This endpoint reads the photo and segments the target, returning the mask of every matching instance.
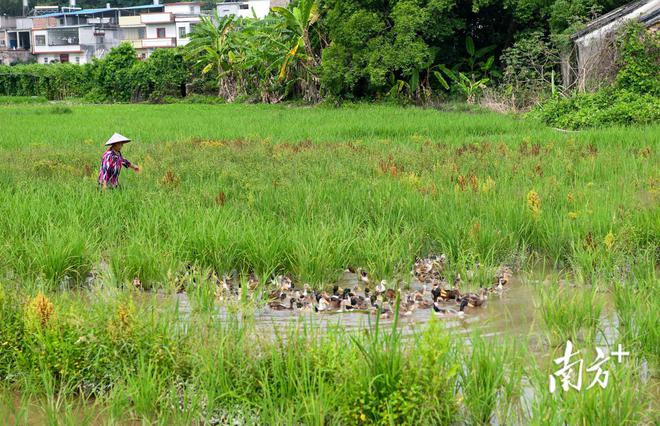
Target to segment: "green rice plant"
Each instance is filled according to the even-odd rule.
[[[584,340],[593,341],[598,331],[603,307],[603,302],[595,286],[589,289],[569,288],[564,286],[552,285],[539,290],[540,299],[537,306],[546,329],[549,334],[550,343],[554,345],[561,344],[569,340],[573,341]]]
[[[360,421],[382,422],[386,420],[390,422],[400,422],[402,412],[397,410],[397,407],[403,409],[400,405],[400,386],[404,366],[403,359],[401,335],[396,325],[398,320],[399,310],[399,298],[397,297],[394,313],[394,319],[390,330],[381,330],[380,317],[376,316],[375,323],[369,327],[361,338],[351,335],[351,340],[359,350],[365,363],[364,368],[365,373],[361,381],[362,388],[358,417]]]
[[[30,398],[27,393],[18,394],[10,388],[3,388],[0,389],[0,417],[10,424],[29,424],[29,414]]]
[[[506,345],[494,345],[485,341],[480,335],[473,333],[470,339],[470,347],[465,350],[462,355],[462,366],[459,370],[459,380],[463,402],[470,422],[476,424],[489,424],[495,414],[498,404],[502,403],[508,407],[510,399],[514,397],[517,389],[520,385],[521,376],[517,374],[507,377],[507,370],[512,352]],[[515,365],[514,369],[519,371],[521,365]],[[504,409],[505,415],[508,410]]]
[[[9,104],[7,105],[16,104],[29,104],[36,103],[34,104],[43,103],[47,103],[48,99],[42,96],[0,96],[0,104]]]
[[[420,392],[424,399],[421,403],[417,404],[411,412],[410,423],[450,424],[456,420],[460,407],[460,397],[457,393],[457,384],[461,367],[460,358],[460,348],[457,337],[447,333],[442,322],[433,316],[426,328],[414,337],[410,345],[406,349],[406,371],[402,378],[403,388],[417,386],[421,387]]]
[[[53,106],[50,110],[51,115],[52,114],[70,114],[74,111],[70,108],[65,106],[57,105],[58,106]]]
[[[140,420],[154,421],[158,416],[160,411],[164,409],[163,405],[166,397],[166,386],[167,380],[165,372],[161,371],[158,366],[150,361],[145,354],[140,354],[137,361],[136,370],[129,369],[125,373],[125,386],[123,390],[128,396],[131,402],[131,409]]]
[[[611,360],[602,366],[603,370],[608,372],[607,385],[603,388],[600,384],[591,384],[595,373],[587,373],[586,370],[593,360],[588,357],[584,359],[582,388],[578,389],[569,388],[566,392],[559,385],[553,394],[549,391],[548,376],[555,367],[554,363],[547,373],[542,369],[531,370],[531,382],[534,390],[527,393],[532,399],[528,420],[530,424],[539,425],[544,424],[588,424],[621,425],[654,424],[657,414],[652,408],[655,396],[649,382],[640,374],[642,366],[634,357],[620,364]],[[575,385],[575,376],[571,381]]]
[[[72,288],[80,285],[85,279],[91,268],[91,263],[88,245],[86,239],[78,232],[71,229],[52,229],[46,229],[42,235],[14,247],[15,265],[17,271],[28,277],[43,277],[49,285],[56,287],[61,285],[65,288]]]
[[[639,282],[636,287],[633,283],[621,284],[614,286],[614,302],[618,319],[618,328],[621,338],[628,347],[634,348],[639,351],[638,355],[648,360],[652,366],[657,366],[660,359],[660,316],[656,307],[656,302],[658,295],[658,288],[651,282]]]
[[[216,308],[216,302],[220,290],[222,289],[217,281],[217,277],[210,269],[201,269],[191,266],[185,272],[175,279],[177,290],[185,290],[187,295],[195,310],[205,313],[213,313]]]
[[[34,276],[32,247],[42,243],[45,222],[61,245],[84,239],[86,263],[107,259],[118,283],[132,282],[137,275],[145,288],[164,283],[167,272],[189,262],[221,272],[254,270],[257,274],[285,273],[316,286],[328,285],[348,265],[365,267],[375,278],[406,281],[415,256],[444,251],[452,263],[477,257],[484,266],[497,267],[523,248],[526,253],[549,258],[560,267],[571,266],[582,281],[607,277],[629,261],[632,269],[652,270],[656,230],[653,139],[657,128],[634,129],[629,148],[618,143],[625,134],[618,128],[562,136],[533,122],[483,113],[477,123],[465,113],[409,110],[388,106],[362,106],[329,110],[321,108],[303,109],[225,104],[212,109],[193,105],[131,105],[89,106],[73,114],[35,114],[43,107],[5,106],[0,114],[6,116],[0,158],[8,166],[0,171],[0,230],[10,254],[2,258],[2,268],[28,278]],[[109,107],[136,142],[127,145],[126,156],[143,168],[139,175],[126,170],[121,174],[122,190],[99,194],[95,182],[102,141],[113,131],[111,122],[101,127],[85,124],[101,122]],[[316,131],[286,127],[274,118],[305,119]],[[531,215],[526,199],[532,188],[540,200],[539,217]],[[177,187],[161,183],[168,171],[179,180]],[[36,123],[52,131],[24,133]],[[604,238],[611,232],[615,241],[609,250]]]
[[[130,286],[139,281],[141,288],[148,289],[163,283],[166,275],[168,259],[164,253],[153,245],[143,241],[134,241],[130,245],[118,250],[110,255],[110,269],[116,282],[119,283],[125,283]]]

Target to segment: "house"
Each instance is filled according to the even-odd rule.
[[[83,64],[91,62],[92,58],[101,58],[112,48],[119,44],[118,9],[106,7],[101,9],[91,9],[67,10],[60,12],[44,14],[31,17],[32,23],[32,54],[36,56],[37,62],[46,64],[54,62]]]
[[[157,48],[170,48],[187,44],[190,40],[189,36],[194,25],[200,22],[201,8],[201,3],[193,2],[179,2],[177,3],[168,3],[161,6],[154,5],[143,13],[136,14],[132,13],[137,8],[122,8],[119,20],[119,25],[121,29],[122,39],[131,42],[137,52],[139,57],[146,58]]]
[[[17,17],[3,16],[0,16],[0,65],[5,65],[17,62],[27,62],[30,58],[30,44],[31,40],[30,31],[32,22],[28,19]]]
[[[576,87],[580,90],[588,90],[597,88],[601,84],[608,82],[616,75],[616,48],[615,39],[617,32],[625,23],[635,19],[647,27],[650,31],[657,32],[660,25],[660,0],[640,0],[623,6],[613,10],[588,23],[585,28],[571,35],[571,47],[562,53],[562,73],[564,87]]]
[[[216,9],[219,17],[234,15],[235,17],[248,18],[255,16],[259,19],[263,19],[270,12],[271,4],[271,0],[226,0],[217,4]]]

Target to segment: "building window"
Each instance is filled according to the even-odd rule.
[[[45,35],[36,35],[35,38],[35,44],[38,46],[45,46],[46,44]]]
[[[97,45],[101,45],[104,44],[104,36],[96,36],[96,43]]]
[[[240,4],[239,7],[241,9],[247,10],[249,9],[249,5],[247,4]]]
[[[43,63],[46,64],[48,64],[48,57],[44,57]]]
[[[80,64],[80,57],[78,56],[75,57],[75,62],[76,64]]]
[[[187,36],[187,32],[185,27],[179,27],[179,38],[186,38]]]
[[[138,28],[137,31],[137,38],[139,39],[143,39],[145,38],[146,30],[145,28]]]
[[[156,33],[157,31],[157,38],[165,38],[166,33],[165,28],[157,28]]]

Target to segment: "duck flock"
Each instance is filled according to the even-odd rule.
[[[446,256],[442,254],[416,259],[411,273],[418,282],[422,284],[420,288],[407,292],[389,287],[384,279],[374,285],[366,270],[349,268],[345,272],[356,277],[354,284],[343,288],[338,285],[333,286],[332,292],[314,290],[307,284],[298,289],[291,278],[285,275],[278,275],[271,279],[268,288],[273,290],[267,292],[267,306],[270,310],[325,313],[339,313],[348,312],[377,314],[386,319],[394,317],[395,305],[399,305],[399,315],[408,316],[417,310],[432,310],[439,316],[463,316],[467,308],[477,308],[482,307],[490,294],[502,295],[512,276],[512,270],[506,266],[499,267],[487,286],[483,287],[477,292],[464,292],[461,288],[462,278],[457,272],[451,285],[445,276]],[[236,272],[230,276],[225,274],[221,278],[210,272],[205,279],[216,283],[216,296],[219,301],[237,296],[240,292],[241,282]],[[199,275],[193,265],[187,265],[185,272],[175,278],[177,292],[185,292],[189,285],[197,283]],[[261,289],[259,278],[252,272],[248,275],[247,286],[252,293]],[[132,284],[137,288],[141,288],[140,280],[136,277]],[[474,271],[468,271],[468,280],[472,280],[476,275]],[[475,269],[481,267],[477,262]]]
[[[512,275],[511,269],[505,266],[499,268],[487,287],[483,287],[477,292],[463,292],[461,288],[461,275],[456,274],[451,285],[444,275],[447,259],[445,254],[416,259],[411,275],[422,284],[419,289],[406,292],[390,288],[385,280],[374,284],[365,270],[349,268],[346,272],[355,274],[355,283],[344,288],[336,284],[331,291],[315,291],[307,284],[298,289],[290,277],[282,275],[271,278],[269,288],[274,289],[267,293],[267,306],[270,310],[325,313],[356,312],[377,314],[386,319],[394,317],[395,305],[399,304],[399,315],[407,316],[418,310],[432,310],[439,316],[459,316],[464,314],[467,308],[477,308],[482,307],[490,293],[502,294]],[[241,282],[234,277],[224,276],[217,280],[218,299],[237,294]],[[248,287],[251,291],[259,289],[259,281],[257,276],[251,272],[247,283]],[[468,271],[468,278],[472,280],[474,272]]]

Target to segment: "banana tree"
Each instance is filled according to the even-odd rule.
[[[438,65],[438,67],[442,72],[437,70],[433,72],[437,80],[445,89],[449,89],[449,84],[443,76],[443,72],[451,81],[455,82],[455,87],[466,96],[466,101],[470,104],[474,103],[478,94],[485,88],[490,79],[485,77],[479,79],[471,78],[462,72],[451,70],[444,65]]]
[[[207,74],[212,71],[217,72],[218,86],[218,96],[224,97],[231,101],[235,96],[236,90],[232,76],[233,67],[232,63],[236,55],[232,37],[235,22],[233,16],[219,18],[216,11],[214,18],[202,17],[200,23],[194,27],[190,42],[187,46],[188,57],[194,61],[197,66],[201,67],[202,74]]]
[[[467,67],[468,72],[469,71],[471,80],[477,80],[476,74],[480,72],[484,76],[499,76],[500,72],[493,68],[495,57],[491,53],[495,50],[496,46],[494,45],[487,46],[479,49],[476,49],[473,38],[468,35],[465,40],[466,50],[468,56],[458,63],[457,66],[461,68]]]
[[[281,66],[279,77],[282,80],[286,78],[288,68],[294,62],[296,58],[300,58],[307,77],[303,89],[306,100],[318,100],[319,96],[319,79],[317,73],[318,60],[313,48],[310,37],[310,31],[312,26],[318,21],[320,14],[318,0],[301,0],[298,5],[290,9],[281,7],[272,7],[273,12],[283,18],[286,26],[293,36],[290,47],[287,52]]]

